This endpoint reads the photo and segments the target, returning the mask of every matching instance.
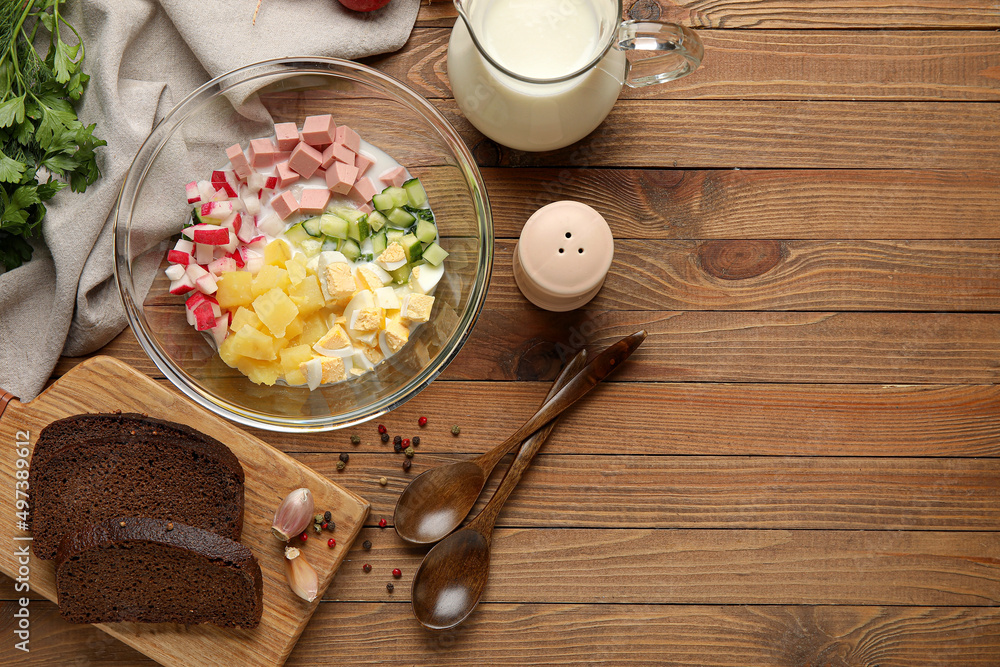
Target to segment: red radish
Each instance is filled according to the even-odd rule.
[[[390,0],[340,0],[340,2],[343,6],[355,11],[364,12],[368,12],[376,10],[388,4]]]
[[[248,220],[244,220],[236,234],[237,238],[243,243],[249,243],[257,234],[256,225]]]
[[[228,200],[229,196],[222,184],[218,184],[218,189],[214,193],[209,199],[209,201],[224,201]]]
[[[203,204],[201,208],[201,217],[213,220],[223,220],[228,217],[233,213],[233,206],[232,202],[224,201],[214,201]]]
[[[214,229],[195,229],[193,239],[196,243],[210,245],[224,245],[228,243],[230,239],[230,229],[219,227]]]
[[[264,260],[263,256],[257,255],[252,255],[247,257],[246,262],[246,269],[253,275],[257,275],[264,265]]]
[[[185,271],[186,264],[172,264],[165,269],[165,276],[172,281],[179,280],[186,275],[186,269]]]
[[[191,262],[191,257],[189,253],[180,251],[175,249],[173,249],[168,252],[168,262],[177,265],[187,266]]]
[[[203,302],[192,310],[196,322],[195,326],[197,330],[202,331],[212,329],[216,324],[216,319],[213,314],[211,304]]]
[[[265,185],[266,181],[266,177],[262,174],[253,171],[247,179],[247,188],[250,193],[258,193]]]
[[[221,258],[213,260],[208,266],[209,272],[216,276],[218,276],[225,272],[237,271],[237,263],[231,256],[225,256]]]
[[[233,260],[238,270],[245,267],[246,263],[245,256],[245,252],[246,252],[244,247],[238,247],[235,251],[225,256]]]
[[[208,271],[204,267],[197,264],[191,264],[186,268],[186,272],[193,284],[199,278],[205,275],[208,275]]]
[[[258,223],[257,227],[262,233],[273,237],[279,235],[284,229],[284,223],[277,214],[272,213]]]
[[[216,318],[215,326],[210,330],[217,345],[221,344],[224,341],[228,334],[229,316],[225,316]]]
[[[208,201],[215,193],[215,189],[209,181],[203,180],[197,183],[197,186],[201,201]]]
[[[264,235],[254,236],[247,244],[247,247],[251,249],[263,249],[266,244],[266,238]]]
[[[261,208],[259,199],[250,195],[248,195],[242,198],[242,202],[247,213],[254,216],[259,215]]]
[[[214,252],[215,246],[200,243],[196,244],[194,258],[196,263],[203,266],[208,264],[215,259]]]
[[[169,292],[175,295],[182,295],[192,291],[195,287],[195,283],[187,273],[178,280],[172,281],[170,285]]]
[[[197,289],[205,294],[214,294],[217,290],[217,285],[215,277],[209,273],[206,274],[198,278],[195,282]]]
[[[201,195],[200,195],[197,182],[193,182],[188,183],[186,187],[187,201],[189,204],[194,203],[201,201]]]

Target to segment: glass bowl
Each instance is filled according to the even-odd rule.
[[[432,105],[401,83],[369,67],[348,61],[315,57],[270,60],[243,67],[208,82],[177,105],[150,134],[137,153],[125,180],[114,219],[115,276],[131,329],[150,359],[181,392],[209,410],[241,424],[282,432],[320,431],[346,427],[374,418],[412,398],[444,370],[466,341],[483,305],[491,274],[493,247],[492,219],[482,178],[469,150],[452,126]],[[338,125],[346,123],[421,179],[437,219],[442,246],[449,252],[445,275],[439,284],[430,321],[417,328],[404,348],[367,374],[312,391],[305,387],[256,385],[221,360],[205,334],[195,331],[185,320],[184,297],[169,294],[163,268],[190,209],[185,197],[185,184],[226,165],[225,147],[273,134],[273,123],[293,121],[300,127],[306,116],[331,112]]]

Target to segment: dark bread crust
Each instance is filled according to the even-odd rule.
[[[124,439],[130,436],[145,435],[157,435],[172,436],[203,444],[202,453],[229,468],[237,475],[241,484],[245,482],[244,471],[237,457],[221,442],[186,425],[154,418],[137,413],[114,412],[110,413],[88,413],[75,415],[51,422],[40,433],[33,450],[31,463],[41,462],[52,456],[59,449],[72,444],[79,439]]]
[[[236,470],[215,456],[220,446],[234,460],[231,452],[221,444],[178,437],[171,433],[152,435],[139,430],[136,435],[67,440],[66,444],[50,446],[46,458],[32,460],[29,479],[33,494],[29,522],[34,538],[31,548],[40,559],[55,558],[62,537],[83,524],[100,522],[116,516],[127,515],[178,521],[215,532],[236,541],[241,536],[244,514],[244,490],[242,466],[236,461]]]
[[[239,543],[182,523],[143,518],[119,517],[111,520],[89,525],[67,536],[60,545],[56,559],[56,580],[60,614],[68,621],[78,623],[118,622],[123,621],[195,624],[208,622],[224,627],[254,628],[259,624],[262,613],[262,572],[251,550]]]

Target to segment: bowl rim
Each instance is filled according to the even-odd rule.
[[[211,79],[187,95],[158,122],[140,146],[124,176],[115,207],[113,231],[113,273],[129,326],[143,350],[154,364],[181,393],[209,411],[239,424],[277,432],[294,433],[319,432],[345,428],[372,420],[398,407],[415,396],[441,374],[464,346],[482,310],[492,275],[494,240],[491,210],[484,181],[470,150],[450,122],[425,98],[402,82],[369,66],[343,59],[317,56],[292,56],[259,61],[229,71]],[[286,71],[297,74],[318,74],[344,78],[373,88],[424,116],[455,158],[473,200],[480,236],[477,277],[456,331],[429,365],[396,392],[376,402],[366,410],[322,417],[280,417],[238,407],[204,388],[170,359],[147,329],[134,291],[128,228],[142,182],[159,152],[183,122],[199,109],[198,100],[208,101],[237,85],[264,76],[271,76]]]

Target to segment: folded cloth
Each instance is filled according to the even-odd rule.
[[[109,142],[98,154],[103,177],[83,194],[61,191],[51,202],[31,262],[0,275],[0,386],[27,401],[39,394],[61,355],[87,355],[105,345],[127,325],[113,277],[112,216],[126,170],[143,140],[159,120],[181,99],[208,79],[252,62],[284,56],[324,56],[350,59],[397,50],[406,42],[416,18],[420,0],[394,0],[380,10],[361,14],[343,8],[337,0],[263,0],[254,26],[255,0],[69,0],[65,10],[68,20],[80,31],[86,50],[85,70],[92,77],[78,113],[83,123],[97,123],[96,135]]]

